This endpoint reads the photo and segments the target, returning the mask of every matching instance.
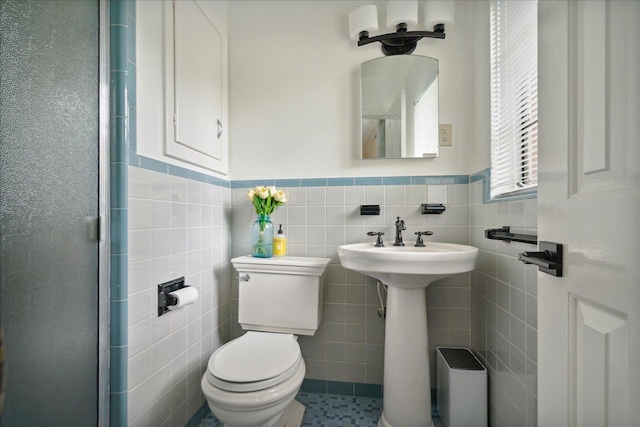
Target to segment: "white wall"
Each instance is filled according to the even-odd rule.
[[[473,47],[472,63],[473,67],[473,100],[472,104],[473,116],[473,143],[470,148],[469,173],[472,174],[490,167],[490,138],[491,134],[490,123],[490,50],[489,27],[490,22],[489,1],[485,0],[477,0],[470,5]]]
[[[488,13],[478,14],[476,2],[459,0],[455,4],[455,26],[448,28],[446,40],[421,40],[414,54],[434,57],[440,61],[440,123],[453,123],[453,147],[441,147],[439,159],[381,160],[361,160],[359,152],[359,66],[363,62],[383,56],[378,44],[358,48],[348,35],[348,13],[363,3],[358,1],[235,1],[228,3],[229,56],[229,137],[230,175],[222,178],[237,179],[466,174],[488,167],[487,133],[483,126],[488,114],[488,102],[475,103],[474,94],[486,95],[478,87],[474,64],[483,62],[485,54],[478,54],[478,43],[489,43],[475,33],[474,27],[480,16],[488,18]],[[137,55],[138,81],[137,154],[209,174],[209,171],[163,155],[163,94],[161,6],[159,1],[138,2]],[[385,2],[378,2],[381,33],[386,31]],[[218,13],[226,13],[223,2],[210,2]],[[477,117],[474,108],[486,112]]]
[[[348,13],[364,3],[357,1],[234,1],[229,4],[230,177],[234,180],[272,178],[295,178],[373,176],[466,174],[477,171],[469,168],[475,142],[473,128],[473,35],[471,27],[472,1],[455,2],[455,25],[446,31],[446,40],[421,40],[415,53],[440,59],[440,123],[453,123],[453,146],[441,148],[439,159],[381,160],[361,160],[358,152],[359,100],[359,68],[361,63],[383,56],[378,44],[360,47],[348,36]],[[375,2],[378,6],[380,22],[386,25],[385,2]]]

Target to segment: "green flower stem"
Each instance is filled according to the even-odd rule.
[[[265,255],[267,251],[266,248],[266,244],[264,234],[264,228],[263,230],[264,225],[260,222],[261,230],[261,231],[259,235],[258,240],[253,247],[253,249],[252,253],[260,255]]]
[[[261,232],[261,238],[265,228],[267,222],[267,218],[265,215],[261,214],[260,214],[258,219]]]
[[[270,196],[265,199],[261,199],[257,194],[252,201],[257,215],[271,215],[275,210],[279,206],[283,204],[282,202],[277,202],[274,198]]]

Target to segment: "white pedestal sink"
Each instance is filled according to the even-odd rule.
[[[434,281],[448,276],[474,270],[479,249],[470,246],[436,242],[425,242],[426,247],[394,246],[392,242],[386,242],[384,247],[376,247],[371,242],[339,246],[338,253],[341,263],[345,267],[375,278],[388,286],[387,305],[385,328],[384,383],[383,412],[377,427],[428,427],[432,424],[426,308],[423,289]]]

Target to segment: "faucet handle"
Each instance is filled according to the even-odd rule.
[[[422,236],[425,235],[433,235],[433,232],[431,231],[423,231],[425,232],[418,231],[413,234],[417,235],[417,239],[415,245],[415,247],[423,247],[425,246],[423,242]]]
[[[371,231],[366,233],[369,236],[377,236],[377,241],[376,239],[375,247],[384,247],[383,241],[381,236],[385,234],[384,232],[375,232]]]

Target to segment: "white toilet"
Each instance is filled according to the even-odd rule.
[[[285,257],[263,258],[243,256],[231,260],[239,275],[239,294],[238,321],[247,333],[219,347],[209,359],[207,371],[201,381],[202,390],[214,415],[229,427],[270,426],[285,427],[300,427],[305,407],[294,399],[302,384],[306,370],[296,335],[314,335],[322,319],[324,287],[322,275],[330,259],[326,258]]]

